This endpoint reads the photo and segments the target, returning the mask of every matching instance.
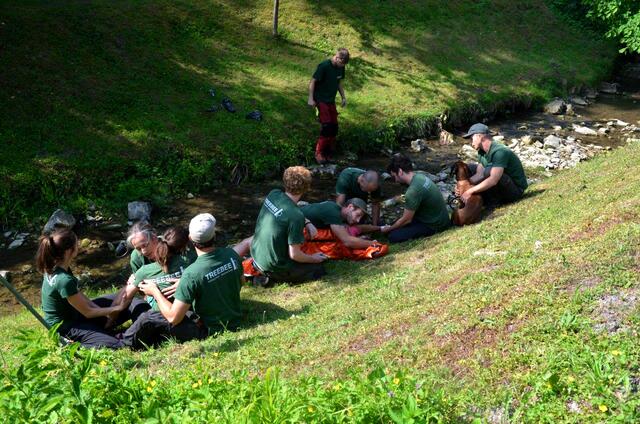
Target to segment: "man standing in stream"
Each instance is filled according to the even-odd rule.
[[[318,163],[323,164],[331,160],[336,148],[336,138],[338,131],[338,122],[335,98],[338,91],[341,96],[341,106],[346,107],[346,99],[342,82],[345,76],[345,66],[349,60],[349,51],[345,48],[340,48],[332,58],[325,60],[318,65],[309,84],[308,106],[317,107],[319,119],[321,126],[320,134],[315,149],[315,158]]]

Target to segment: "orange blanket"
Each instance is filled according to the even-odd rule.
[[[323,253],[331,259],[339,259],[362,260],[373,259],[381,257],[388,253],[388,245],[377,243],[365,249],[350,249],[334,236],[330,229],[318,229],[318,234],[314,240],[308,240],[303,243],[301,249],[305,254]],[[253,264],[253,260],[250,258],[243,261],[243,267],[245,276],[256,276],[262,273]],[[305,236],[307,235],[305,228]]]

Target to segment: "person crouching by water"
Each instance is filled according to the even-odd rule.
[[[78,281],[72,272],[70,266],[79,251],[77,237],[74,232],[68,229],[61,229],[49,234],[40,236],[36,260],[37,269],[44,274],[42,289],[42,307],[46,322],[53,326],[59,324],[58,331],[61,335],[86,347],[95,348],[105,347],[115,349],[124,347],[123,342],[105,329],[108,314],[118,313],[118,323],[122,323],[129,319],[135,320],[138,316],[150,307],[138,298],[127,306],[126,304],[112,305],[115,295],[101,297],[91,300],[78,289]]]
[[[397,183],[408,186],[405,196],[405,205],[403,215],[391,225],[382,227],[381,231],[388,234],[388,238],[391,243],[396,243],[418,238],[431,236],[449,227],[451,222],[445,202],[438,188],[424,173],[414,172],[411,160],[403,154],[395,154],[392,158],[387,169]]]
[[[156,262],[143,265],[135,272],[133,282],[124,288],[124,299],[121,301],[128,304],[139,291],[138,287],[144,280],[155,283],[167,299],[172,299],[177,287],[174,281],[180,278],[185,269],[194,261],[184,254],[189,244],[188,231],[182,227],[176,226],[168,229],[157,240],[155,244],[155,250],[152,255]],[[123,340],[126,345],[135,348],[141,348],[145,346],[157,345],[168,337],[175,337],[178,341],[194,338],[190,331],[194,330],[193,326],[181,325],[173,328],[161,313],[157,303],[152,296],[147,296],[146,300],[152,308],[140,316],[122,335]]]
[[[465,204],[474,193],[482,196],[485,203],[492,206],[514,202],[522,198],[524,191],[529,187],[522,163],[516,154],[507,147],[493,140],[489,128],[480,122],[471,126],[464,138],[470,138],[472,147],[478,152],[479,164],[467,164],[472,174],[470,181],[473,186],[459,196]]]
[[[138,285],[139,290],[154,298],[160,312],[169,324],[170,336],[180,332],[181,341],[187,341],[185,335],[193,339],[200,339],[227,330],[236,330],[240,324],[241,317],[240,290],[243,278],[242,260],[234,250],[227,247],[215,248],[215,233],[216,219],[210,214],[204,213],[198,215],[191,220],[189,227],[189,237],[195,248],[198,256],[195,262],[185,269],[179,281],[173,303],[169,301],[156,283],[145,280]],[[177,329],[181,326],[189,326],[185,330]]]

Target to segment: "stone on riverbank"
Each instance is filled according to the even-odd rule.
[[[558,149],[561,147],[562,141],[560,138],[554,135],[548,135],[544,140],[544,147],[547,148]]]
[[[614,83],[602,82],[600,88],[600,92],[608,94],[618,94],[619,92],[619,85],[618,83]]]
[[[139,201],[136,201],[128,203],[128,219],[133,222],[140,221],[145,221],[149,222],[151,219],[152,206],[149,202]]]
[[[573,127],[573,131],[575,132],[583,135],[596,136],[598,135],[597,131],[587,127],[576,125],[574,123]]]
[[[584,98],[577,96],[572,96],[567,100],[573,104],[579,106],[588,106],[589,104]]]
[[[566,104],[562,99],[555,99],[545,105],[544,110],[545,112],[550,114],[557,115],[563,114],[566,110],[567,105]]]
[[[76,222],[75,218],[70,214],[61,209],[57,209],[51,216],[48,221],[44,227],[43,232],[46,233],[50,233],[59,228],[72,228],[75,226]]]

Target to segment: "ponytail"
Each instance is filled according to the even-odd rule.
[[[158,242],[156,246],[155,255],[156,262],[160,265],[162,269],[165,273],[169,271],[168,266],[169,260],[174,256],[183,252],[185,249],[189,241],[188,232],[184,227],[172,227],[165,231],[163,235],[158,238]]]
[[[74,232],[69,229],[59,229],[50,234],[44,234],[40,236],[38,248],[36,255],[36,268],[42,273],[51,273],[57,264],[63,260],[66,252],[71,249],[75,248],[77,244],[77,238]]]

